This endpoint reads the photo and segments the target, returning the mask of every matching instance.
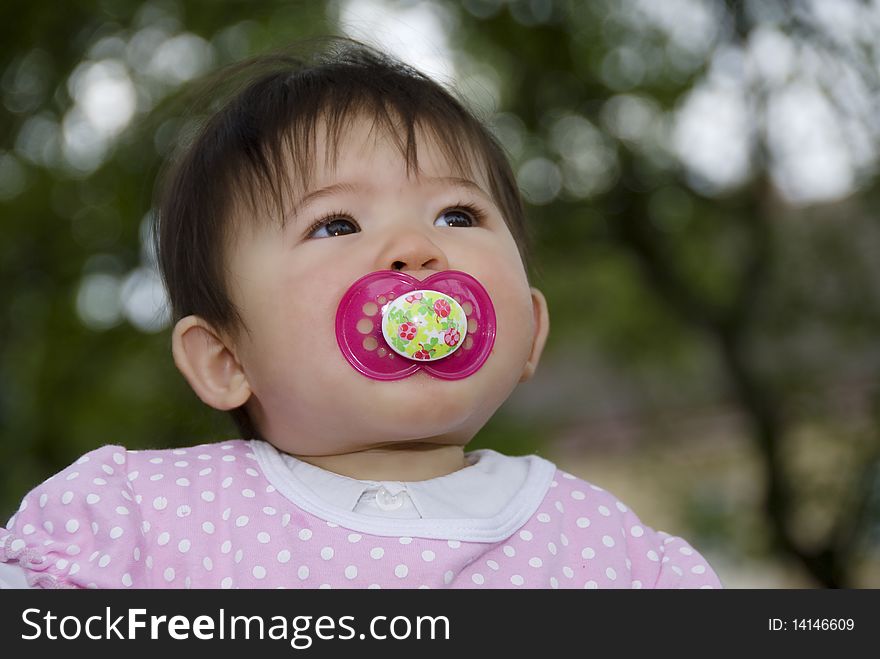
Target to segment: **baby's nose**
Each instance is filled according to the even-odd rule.
[[[444,251],[425,234],[416,230],[400,231],[388,240],[381,251],[377,269],[387,269],[410,272],[423,270],[438,271],[449,269],[448,261]]]

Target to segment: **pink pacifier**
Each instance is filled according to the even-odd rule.
[[[454,380],[470,376],[482,366],[490,354],[495,338],[495,312],[490,298],[484,287],[472,276],[460,271],[450,270],[437,273],[421,281],[402,271],[384,270],[368,274],[354,282],[342,297],[336,313],[336,337],[342,353],[352,366],[367,377],[378,380],[393,380],[405,378],[421,370],[441,379]]]

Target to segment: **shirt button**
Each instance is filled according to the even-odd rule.
[[[391,511],[399,509],[404,503],[404,498],[407,494],[403,491],[399,492],[396,494],[392,494],[384,487],[380,487],[376,493],[376,503],[379,508],[384,511]]]

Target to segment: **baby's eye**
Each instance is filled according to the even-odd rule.
[[[346,235],[360,231],[360,229],[354,221],[344,217],[334,216],[329,218],[323,218],[317,221],[312,227],[308,233],[308,237],[313,238],[322,238]]]
[[[435,226],[466,227],[471,227],[476,225],[477,221],[474,213],[468,210],[460,208],[453,208],[442,212],[434,222]]]

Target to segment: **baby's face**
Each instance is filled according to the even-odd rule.
[[[539,293],[532,295],[518,249],[483,176],[463,175],[449,164],[426,135],[419,135],[419,172],[408,175],[405,161],[396,146],[367,120],[359,120],[340,142],[335,170],[319,157],[309,191],[294,200],[283,229],[269,220],[261,229],[241,229],[230,247],[231,295],[251,333],[243,333],[233,350],[250,388],[249,412],[267,440],[284,452],[304,456],[335,455],[404,442],[466,445],[529,370],[538,332],[535,305],[544,303]],[[482,368],[469,377],[453,381],[436,379],[422,372],[394,382],[369,379],[350,366],[340,351],[335,334],[335,315],[340,299],[353,282],[369,272],[398,268],[421,280],[439,271],[461,270],[480,280],[493,301],[497,322],[495,346]],[[319,130],[316,154],[322,157],[325,145]]]

